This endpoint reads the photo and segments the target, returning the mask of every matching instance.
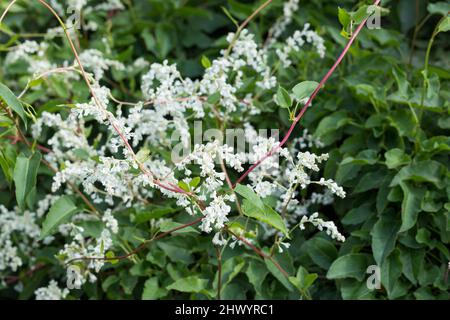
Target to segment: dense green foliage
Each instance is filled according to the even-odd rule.
[[[448,23],[448,4],[437,1],[381,1],[384,8],[381,29],[364,29],[294,131],[294,136],[300,136],[305,128],[324,143],[323,148],[313,150],[331,154],[322,175],[334,180],[344,187],[348,197],[318,209],[338,226],[347,239],[342,245],[316,230],[295,231],[290,248],[273,254],[275,259],[292,277],[288,279],[267,259],[263,259],[243,245],[224,249],[221,255],[221,298],[226,299],[450,299],[449,284],[443,280],[450,258],[450,135],[450,73]],[[128,0],[123,11],[90,13],[99,24],[98,31],[80,33],[78,46],[104,50],[108,48],[107,56],[128,65],[141,56],[151,62],[176,61],[183,76],[197,77],[226,45],[225,35],[237,28],[229,16],[242,23],[263,1],[184,1]],[[148,249],[126,259],[109,261],[98,275],[99,281],[71,292],[71,298],[96,299],[215,299],[217,290],[218,264],[216,248],[211,245],[211,236],[203,236],[195,227],[188,227],[149,245]],[[291,67],[278,70],[278,79],[284,88],[291,89],[301,81],[320,81],[344,47],[352,30],[345,23],[348,13],[371,1],[304,1],[287,30],[288,35],[308,21],[324,39],[327,50],[324,59],[318,59],[316,52],[300,51]],[[0,103],[11,108],[24,132],[30,137],[30,124],[45,111],[64,114],[73,102],[87,100],[89,92],[82,81],[67,84],[56,76],[30,84],[24,65],[18,63],[7,68],[0,67]],[[8,136],[16,135],[13,122],[3,110],[0,117],[0,203],[8,208],[34,209],[37,200],[51,192],[51,170],[40,164],[41,156],[34,144],[29,149],[23,142],[12,143]],[[162,199],[159,203],[148,204],[140,210],[124,208],[118,216],[123,252],[128,252],[157,233],[151,221],[161,217],[172,218],[158,228],[161,233],[192,220],[175,205],[175,201]],[[39,3],[19,1],[0,27],[0,66],[9,49],[27,36],[42,42],[38,33],[58,24]],[[12,276],[20,278],[24,288],[19,294],[9,285],[0,286],[0,298],[32,299],[35,290],[48,284],[49,279],[63,279],[64,270],[54,256],[65,241],[37,249],[32,254],[36,259],[27,266],[42,265],[29,276],[29,268],[21,268]],[[260,128],[278,128],[283,136],[291,124],[290,110],[279,106],[290,105],[289,96],[281,89],[262,93],[258,106],[263,111],[252,124]],[[133,73],[114,70],[106,75],[114,97],[128,102],[143,99],[139,88],[140,70]],[[79,196],[62,196],[47,215],[41,236],[49,235],[54,228],[85,206]],[[243,189],[236,189],[249,215],[284,232],[284,224],[277,213],[263,213],[265,221],[260,218],[262,208],[271,207]],[[274,1],[247,26],[260,42],[264,42],[267,32],[282,11],[282,1]],[[65,38],[61,37],[52,41],[48,51],[55,62],[74,59]],[[371,264],[381,267],[381,289],[369,290],[366,285],[367,269]],[[98,224],[85,222],[86,232],[98,237]],[[264,252],[270,253],[272,240],[257,242]],[[19,101],[15,98],[24,87],[39,87],[25,94]],[[278,104],[267,103],[275,93]],[[47,131],[37,143],[45,145]],[[246,223],[243,218],[236,221],[236,228]],[[6,1],[1,1],[0,10],[6,8]],[[236,181],[239,176],[231,173],[231,180]]]

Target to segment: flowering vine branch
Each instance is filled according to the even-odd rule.
[[[315,89],[311,95],[306,103],[295,118],[288,131],[280,143],[278,144],[267,153],[255,163],[245,172],[240,176],[236,182],[233,187],[234,188],[247,177],[250,172],[251,172],[257,167],[265,160],[270,157],[274,154],[286,143],[293,131],[297,124],[303,116],[306,111],[320,90],[324,85],[337,67],[339,65],[350,48],[352,44],[366,23],[368,19],[367,17],[360,23],[341,53],[338,58],[333,65],[325,75]],[[373,5],[378,6],[381,0],[375,0]]]

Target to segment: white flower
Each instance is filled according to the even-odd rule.
[[[283,16],[279,18],[276,22],[271,28],[268,33],[271,37],[267,46],[273,44],[278,37],[284,32],[286,28],[292,21],[293,16],[299,7],[299,0],[289,0],[284,2],[283,9]]]
[[[98,50],[94,49],[89,49],[82,52],[79,56],[79,58],[84,68],[88,70],[93,70],[95,79],[98,81],[102,79],[105,71],[109,70],[109,68],[113,67],[118,70],[126,70],[123,64],[117,61],[104,58],[103,53]]]
[[[234,199],[230,196],[217,196],[214,191],[213,199],[207,208],[201,213],[205,216],[200,227],[202,231],[207,232],[207,233],[211,232],[213,228],[217,229],[221,229],[228,220],[227,216],[231,209],[231,207],[225,203],[226,199],[227,201]]]
[[[118,223],[116,219],[113,216],[110,209],[107,209],[104,214],[102,219],[108,229],[109,228],[115,235],[118,231]]]
[[[345,241],[345,237],[339,232],[334,222],[330,221],[325,221],[322,219],[318,217],[318,213],[316,212],[309,216],[310,217],[303,216],[302,218],[299,226],[301,230],[305,230],[305,223],[311,223],[321,231],[325,228],[326,229],[326,233],[332,237],[330,238],[343,242]]]
[[[323,58],[325,54],[326,49],[324,45],[324,39],[318,35],[315,31],[309,30],[310,25],[308,23],[304,25],[303,30],[299,30],[295,31],[293,35],[287,39],[285,44],[282,49],[276,49],[276,53],[285,68],[289,67],[292,63],[289,56],[291,52],[297,52],[307,43],[311,44],[316,50],[320,57]]]
[[[331,179],[326,180],[323,178],[321,178],[317,183],[321,185],[325,186],[333,193],[342,198],[343,198],[347,195],[346,194],[342,187],[339,186],[336,182]]]
[[[60,300],[65,299],[69,292],[67,288],[63,289],[59,288],[57,283],[55,280],[51,280],[48,286],[40,288],[35,291],[36,299],[37,300]]]

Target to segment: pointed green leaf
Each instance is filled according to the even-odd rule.
[[[20,102],[11,90],[7,87],[1,83],[0,84],[0,99],[15,112],[17,113],[24,123],[26,128],[27,124],[27,120],[24,108]]]
[[[203,290],[207,287],[209,281],[206,279],[202,279],[200,278],[196,275],[192,276],[189,276],[184,278],[180,278],[170,285],[165,288],[168,290],[174,290],[184,292],[195,292],[197,293]]]
[[[366,254],[356,253],[352,253],[340,257],[334,261],[330,267],[326,276],[329,279],[333,279],[354,278],[360,281],[364,279],[365,274],[368,263],[368,257]]]
[[[22,154],[17,157],[13,175],[13,179],[15,184],[16,194],[16,199],[19,206],[23,211],[25,209],[26,199],[36,185],[37,172],[41,159],[41,155],[38,151],[33,154],[29,158]]]
[[[268,224],[281,231],[288,237],[288,231],[284,222],[280,215],[276,212],[269,206],[266,205],[262,208],[258,207],[255,203],[247,199],[244,199],[242,207],[243,213],[247,216]]]
[[[394,250],[398,232],[400,225],[398,221],[392,218],[383,216],[377,222],[374,226],[371,232],[372,240],[372,247],[373,255],[377,265],[382,265],[386,257]]]
[[[310,97],[319,84],[318,82],[312,81],[303,81],[295,86],[292,90],[294,97],[299,101],[306,98]]]
[[[66,222],[70,219],[72,215],[79,211],[79,210],[72,201],[69,196],[62,196],[52,205],[43,223],[41,232],[40,239],[43,239],[48,236],[52,234],[58,226]]]
[[[415,187],[403,181],[400,185],[404,193],[402,204],[401,212],[402,222],[399,232],[403,232],[408,230],[412,228],[416,223],[422,200],[425,194],[425,190],[421,188]]]
[[[282,108],[290,108],[292,104],[292,100],[289,94],[283,87],[279,86],[276,95],[276,103]]]

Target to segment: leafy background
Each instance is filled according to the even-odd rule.
[[[449,299],[449,284],[443,280],[450,256],[449,111],[449,38],[445,31],[435,35],[427,70],[424,74],[427,47],[438,23],[448,13],[448,4],[438,1],[401,0],[381,2],[390,11],[382,17],[382,29],[364,30],[296,130],[298,136],[305,127],[323,142],[331,157],[324,170],[324,178],[332,178],[345,187],[348,197],[320,210],[335,222],[348,239],[341,245],[316,232],[298,233],[289,250],[274,256],[290,274],[297,274],[296,287],[309,293],[300,295],[273,265],[241,247],[223,251],[222,298],[244,299],[248,298],[297,299],[301,296],[321,299]],[[80,46],[104,50],[104,38],[111,48],[110,57],[128,64],[140,57],[156,63],[166,59],[177,64],[184,75],[194,77],[202,74],[201,55],[213,59],[224,45],[224,36],[236,28],[221,8],[225,6],[236,20],[243,21],[263,1],[185,1],[127,0],[125,12],[91,13],[100,25],[99,31],[80,34]],[[187,228],[175,237],[165,238],[153,244],[147,253],[103,268],[97,284],[89,284],[73,294],[73,298],[107,299],[175,299],[182,298],[203,299],[214,298],[217,284],[217,259],[209,237],[199,237],[195,228]],[[346,42],[338,16],[338,6],[349,11],[356,10],[360,4],[371,1],[302,1],[287,34],[309,22],[326,40],[327,54],[321,61],[312,53],[300,53],[294,67],[282,71],[279,79],[285,88],[291,88],[300,81],[320,79],[332,64]],[[0,65],[7,50],[32,32],[42,32],[57,25],[49,14],[37,3],[21,1],[7,18],[0,37]],[[14,168],[28,162],[18,156],[21,146],[1,137],[0,141],[2,170],[0,174],[0,203],[10,208],[17,204],[25,207],[26,194],[33,191],[24,186],[12,185]],[[57,105],[87,99],[88,91],[82,84],[74,83],[72,89],[55,77],[45,81],[41,88],[25,96],[25,102],[37,106],[38,115],[44,111],[63,112]],[[19,295],[10,287],[0,288],[0,298],[31,299],[35,289],[46,284],[50,278],[62,277],[63,270],[53,257],[57,247],[48,247],[35,253],[36,261],[46,265],[29,277],[25,268],[18,275],[23,280],[24,290]],[[124,212],[119,217],[123,237],[131,247],[138,245],[136,233],[146,236],[149,220],[164,214],[176,214],[175,206],[167,202],[140,212]],[[141,98],[138,75],[113,71],[108,76],[114,96],[127,100]],[[262,43],[269,28],[281,13],[283,1],[275,1],[248,26]],[[0,82],[19,93],[28,83],[23,64],[0,69]],[[286,110],[272,107],[257,123],[262,127],[278,126],[283,133],[291,125]],[[366,284],[366,267],[375,264],[381,267],[381,290],[368,290]],[[56,63],[73,58],[63,38],[51,44],[50,53]],[[40,166],[36,197],[50,192],[50,173]],[[2,118],[1,126],[5,129],[12,124]],[[129,222],[131,214],[137,227]],[[5,9],[6,1],[2,1],[0,8]],[[95,234],[95,226],[90,226],[91,233]],[[43,96],[52,98],[43,102]]]

